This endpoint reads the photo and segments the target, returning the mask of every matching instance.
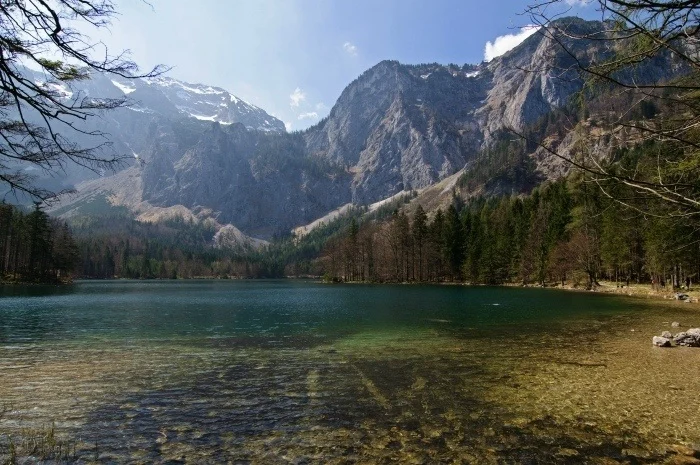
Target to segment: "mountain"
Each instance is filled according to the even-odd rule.
[[[286,132],[283,122],[267,113],[262,109],[243,100],[221,88],[200,84],[193,84],[163,76],[151,78],[140,78],[128,79],[117,76],[109,76],[99,73],[92,73],[89,79],[73,82],[69,84],[52,82],[41,72],[23,68],[22,74],[57,91],[67,100],[83,97],[117,98],[125,96],[129,99],[129,105],[122,109],[128,114],[140,113],[168,118],[187,117],[205,121],[215,121],[225,125],[236,123],[240,123],[250,130],[281,133]],[[110,117],[117,115],[114,119],[124,119],[124,114],[117,112],[109,112],[104,115]]]
[[[539,32],[506,54],[487,63],[460,66],[434,64],[408,65],[385,60],[364,73],[346,87],[326,118],[303,133],[285,134],[280,123],[267,130],[259,118],[236,122],[226,117],[230,108],[240,108],[223,91],[206,86],[194,86],[167,79],[139,82],[118,81],[112,86],[144,103],[122,112],[142,113],[151,119],[123,132],[141,141],[137,152],[144,163],[131,170],[141,178],[140,200],[158,208],[181,206],[191,211],[207,210],[220,224],[231,224],[247,234],[266,239],[309,223],[346,204],[367,205],[406,191],[425,189],[447,178],[453,179],[440,195],[447,195],[464,176],[481,179],[480,189],[492,192],[526,192],[541,181],[564,175],[569,167],[536,146],[512,145],[510,128],[545,138],[563,150],[575,146],[581,113],[571,98],[581,92],[584,82],[575,65],[606,57],[610,53],[600,41],[582,42]],[[636,68],[632,77],[637,82],[654,83],[682,73],[684,68],[670,56],[660,56],[656,62]],[[564,18],[571,33],[590,34],[604,30],[601,22]],[[174,109],[191,118],[162,118]],[[105,195],[115,200],[120,194],[105,187]],[[605,113],[607,101],[599,99],[600,114]],[[562,50],[557,41],[564,41],[571,53]],[[597,95],[587,94],[593,109]]]
[[[139,111],[149,113],[159,113],[164,116],[171,117],[176,111],[181,115],[204,121],[215,121],[225,125],[236,123],[242,123],[247,129],[268,132],[285,132],[285,127],[283,122],[268,114],[263,110],[241,99],[221,88],[198,84],[192,84],[167,77],[159,77],[147,79],[135,79],[129,80],[117,77],[109,79],[111,83],[132,100],[137,103],[130,106],[131,111]]]
[[[95,147],[107,141],[108,145],[101,148],[101,153],[104,157],[131,155],[135,161],[150,148],[149,129],[153,123],[175,120],[191,120],[206,123],[215,121],[223,125],[242,124],[246,129],[266,133],[286,133],[284,123],[258,107],[243,100],[221,88],[189,83],[166,77],[146,79],[126,79],[92,72],[90,79],[73,82],[69,85],[52,81],[43,73],[23,67],[22,74],[36,82],[56,91],[68,102],[90,97],[109,98],[128,98],[128,106],[104,112],[77,124],[83,132],[75,131],[62,124],[55,124],[56,130],[82,147]],[[39,182],[44,186],[54,189],[72,188],[75,184],[110,173],[96,173],[84,168],[68,164],[65,172],[40,178]],[[85,135],[90,132],[104,133],[106,138]],[[31,112],[27,112],[28,120],[35,118]],[[131,165],[127,160],[120,168]],[[40,119],[36,123],[42,125]]]

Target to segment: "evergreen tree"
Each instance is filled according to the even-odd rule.
[[[415,211],[411,228],[414,246],[414,255],[413,259],[414,265],[414,270],[417,269],[418,273],[417,278],[419,281],[423,281],[423,276],[424,244],[428,232],[427,223],[427,215],[423,207],[419,204]]]

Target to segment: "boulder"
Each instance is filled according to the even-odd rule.
[[[658,336],[654,336],[652,340],[653,345],[659,347],[671,347],[671,340],[667,338]]]
[[[663,331],[661,335],[661,337],[671,340],[673,337],[672,333],[669,331]]]
[[[693,347],[700,347],[700,328],[692,328],[687,331],[676,334],[673,339],[676,344],[680,346]]]
[[[674,327],[680,327],[680,323],[678,322],[672,322],[671,326]]]
[[[675,293],[674,296],[675,299],[685,301],[689,299],[689,297],[687,294],[681,293]]]

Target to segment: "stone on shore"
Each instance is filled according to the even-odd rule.
[[[653,345],[659,347],[671,347],[671,340],[667,338],[659,336],[654,336],[652,340]]]
[[[661,335],[661,337],[671,340],[673,337],[672,333],[669,331],[663,331]]]
[[[693,347],[700,347],[700,328],[692,328],[687,331],[676,334],[673,339],[676,344],[680,346]]]

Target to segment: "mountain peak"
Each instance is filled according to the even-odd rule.
[[[260,108],[242,99],[222,88],[204,84],[190,83],[166,76],[160,76],[155,78],[137,79],[111,78],[111,83],[131,99],[140,103],[139,111],[159,112],[157,108],[150,108],[148,103],[159,97],[163,97],[173,105],[181,115],[204,121],[211,121],[226,125],[236,123],[243,123],[247,129],[281,133],[286,131],[283,122],[267,113]]]

